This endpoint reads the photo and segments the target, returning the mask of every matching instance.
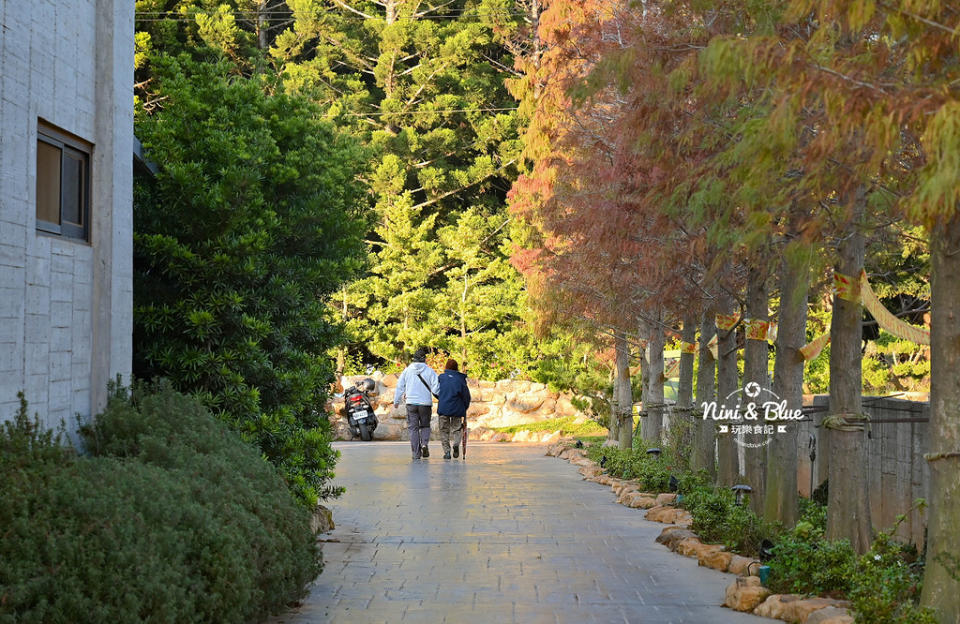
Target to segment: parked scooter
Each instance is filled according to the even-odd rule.
[[[348,422],[353,434],[364,441],[370,441],[378,424],[378,420],[368,397],[373,395],[377,385],[371,378],[366,378],[357,382],[352,387],[345,389],[344,399]]]

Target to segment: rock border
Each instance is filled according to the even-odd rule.
[[[704,544],[690,528],[692,521],[690,513],[675,506],[676,494],[643,492],[636,481],[617,478],[605,473],[604,469],[587,457],[586,450],[572,446],[572,440],[566,439],[547,446],[546,455],[563,459],[578,466],[582,479],[610,487],[619,504],[632,508],[645,510],[646,520],[669,524],[655,540],[678,554],[697,559],[699,565],[737,576],[726,589],[723,606],[739,611],[781,620],[793,624],[854,624],[849,601],[789,594],[774,594],[761,584],[759,576],[751,575],[751,566],[761,564],[758,560],[729,552],[723,544]]]

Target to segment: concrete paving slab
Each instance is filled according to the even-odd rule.
[[[583,480],[573,465],[544,455],[543,447],[511,444],[471,443],[467,460],[445,460],[436,452],[427,460],[410,460],[408,443],[337,443],[342,454],[335,482],[348,488],[345,495],[331,504],[337,528],[323,542],[325,568],[300,607],[271,620],[271,624],[368,623],[462,623],[579,624],[583,622],[673,624],[759,624],[776,621],[735,612],[721,606],[725,588],[732,576],[697,566],[697,561],[676,555],[654,541],[664,525],[643,520],[642,512],[616,504],[609,489]]]

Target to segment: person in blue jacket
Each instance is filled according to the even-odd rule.
[[[398,409],[401,401],[405,399],[412,454],[414,460],[429,457],[428,445],[430,433],[430,424],[432,413],[433,398],[439,391],[437,374],[425,361],[428,350],[422,346],[415,353],[410,364],[399,377],[395,392],[394,405]]]
[[[438,408],[439,431],[445,459],[451,459],[451,436],[453,440],[453,457],[459,457],[459,444],[471,399],[466,376],[458,371],[458,363],[452,359],[448,359],[444,371],[439,377]]]

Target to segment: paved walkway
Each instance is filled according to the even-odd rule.
[[[654,541],[664,525],[642,520],[642,512],[616,504],[609,488],[583,481],[572,464],[544,455],[542,446],[470,443],[467,460],[443,460],[439,444],[433,443],[429,460],[411,461],[408,443],[338,443],[341,455],[336,482],[347,487],[347,493],[332,505],[336,527],[323,545],[325,569],[300,608],[274,619],[274,624],[407,622],[438,623],[631,623],[761,624],[772,621],[719,607],[732,576],[699,567],[696,561],[672,553]]]

